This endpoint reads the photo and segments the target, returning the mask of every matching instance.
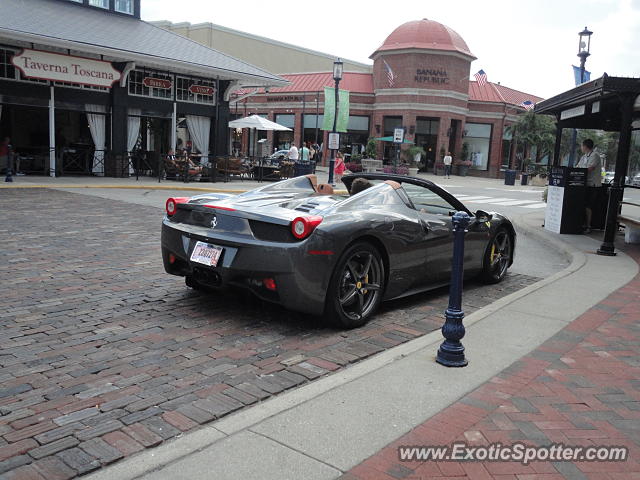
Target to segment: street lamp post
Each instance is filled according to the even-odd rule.
[[[586,60],[590,55],[590,38],[593,33],[586,26],[583,31],[579,32],[579,47],[577,55],[580,59],[580,86],[585,82],[585,66]],[[569,166],[573,167],[575,163],[575,156],[577,144],[577,130],[573,129],[572,135],[571,148],[569,160]]]
[[[334,119],[332,132],[333,134],[337,133],[338,102],[339,92],[339,83],[343,75],[343,62],[338,58],[333,65],[333,78],[335,82],[335,94]],[[329,165],[329,174],[328,183],[332,185],[334,184],[334,171],[337,149],[332,149]]]

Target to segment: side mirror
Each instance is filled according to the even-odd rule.
[[[482,210],[477,210],[475,214],[476,220],[478,222],[483,223],[490,222],[492,219],[492,215]]]

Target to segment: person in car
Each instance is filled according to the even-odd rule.
[[[364,178],[355,178],[351,185],[350,192],[351,196],[355,195],[373,186],[373,184],[368,180]]]

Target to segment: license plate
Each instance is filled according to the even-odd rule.
[[[212,245],[205,242],[198,241],[195,246],[190,258],[191,261],[213,267],[217,266],[220,257],[223,251],[223,248]]]

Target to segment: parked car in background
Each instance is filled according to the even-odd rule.
[[[637,173],[633,178],[631,182],[631,185],[636,186],[640,186],[640,173]]]
[[[605,184],[611,184],[613,181],[615,176],[615,172],[613,171],[606,171],[608,172],[604,172],[604,174],[602,182]],[[627,184],[629,183],[629,177],[625,175],[625,179],[624,183]]]
[[[288,158],[288,150],[278,150],[269,156],[269,159],[274,160],[281,160],[287,158]]]

